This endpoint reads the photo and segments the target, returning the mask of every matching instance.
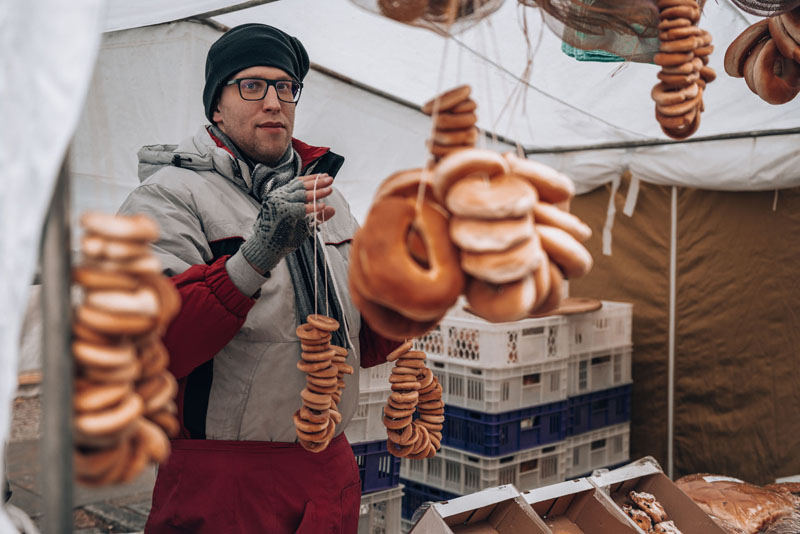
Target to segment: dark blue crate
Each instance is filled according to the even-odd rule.
[[[566,439],[568,405],[566,400],[528,408],[500,413],[485,413],[447,405],[445,409],[442,444],[462,450],[492,457],[505,455]]]
[[[424,503],[430,501],[436,502],[449,500],[458,497],[459,495],[442,490],[413,481],[405,479],[400,479],[404,487],[403,492],[401,516],[405,519],[411,520],[416,510]]]
[[[395,487],[399,484],[400,459],[393,456],[388,452],[386,440],[370,442],[365,442],[351,445],[359,470],[362,494]]]
[[[631,399],[632,385],[626,385],[568,398],[569,412],[567,430],[567,436],[577,435],[600,428],[630,421]]]

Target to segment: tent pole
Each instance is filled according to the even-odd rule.
[[[673,477],[674,457],[674,385],[675,363],[675,323],[676,301],[676,267],[677,245],[677,187],[671,186],[671,213],[669,285],[669,327],[668,350],[668,375],[667,402],[668,414],[667,475],[671,478]]]
[[[72,378],[73,374],[70,344],[71,335],[70,286],[70,242],[69,175],[65,156],[54,190],[43,233],[41,256],[42,288],[41,292],[43,320],[42,343],[43,387],[42,433],[40,460],[42,468],[41,480],[43,495],[42,509],[45,532],[49,534],[71,534],[73,525],[72,440]]]

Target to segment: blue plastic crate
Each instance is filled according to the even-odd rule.
[[[568,408],[569,412],[567,430],[567,436],[576,435],[603,427],[631,421],[631,399],[632,385],[626,385],[568,398]]]
[[[351,445],[359,470],[362,494],[395,487],[399,483],[400,459],[393,456],[388,452],[386,440],[360,443]]]
[[[459,495],[406,479],[401,479],[401,483],[404,485],[401,515],[403,519],[411,520],[416,510],[424,503],[430,501],[436,502],[449,500],[458,497]]]
[[[459,449],[491,457],[505,455],[551,443],[566,439],[568,401],[559,401],[528,408],[500,413],[485,413],[447,405],[445,409],[442,444]]]

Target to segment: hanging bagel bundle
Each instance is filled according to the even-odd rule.
[[[591,237],[591,229],[575,216],[561,209],[574,196],[574,185],[568,177],[543,164],[508,153],[501,155],[488,150],[468,149],[454,153],[442,159],[434,170],[434,189],[436,197],[451,214],[449,231],[453,241],[460,250],[460,266],[469,277],[465,292],[470,311],[492,322],[512,321],[553,310],[560,304],[563,277],[578,278],[588,273],[593,264],[591,256],[581,243]]]
[[[422,106],[422,112],[433,117],[433,130],[432,137],[425,143],[433,157],[434,162],[438,162],[441,158],[456,150],[474,147],[479,135],[478,129],[476,128],[477,116],[475,112],[477,105],[475,101],[470,98],[471,88],[467,85],[462,85],[446,92],[439,96],[429,101]]]
[[[700,126],[700,114],[704,110],[703,93],[707,83],[711,83],[716,77],[716,73],[708,64],[713,47],[710,33],[697,27],[701,13],[697,0],[657,0],[660,21],[658,25],[660,50],[654,57],[654,62],[662,67],[658,75],[660,82],[653,87],[651,95],[656,104],[656,118],[665,134],[675,139],[684,139],[694,134]]]
[[[297,364],[298,369],[306,373],[306,387],[301,391],[302,407],[294,413],[294,422],[299,443],[307,450],[314,452],[320,452],[326,449],[335,434],[335,426],[342,421],[337,406],[341,401],[342,392],[345,386],[343,379],[344,374],[354,374],[354,369],[345,362],[348,352],[346,348],[329,344],[333,333],[339,329],[339,321],[318,313],[307,316],[307,322],[296,328],[296,333],[301,343],[301,358]]]
[[[724,58],[724,67],[727,74],[733,77],[744,78],[749,89],[769,104],[778,105],[791,101],[800,91],[800,7],[793,10],[757,22],[746,29],[729,45]]]
[[[149,244],[158,238],[158,228],[145,216],[114,216],[87,212],[80,219],[85,232],[81,241],[82,263],[73,269],[73,281],[81,288],[82,298],[75,311],[72,348],[76,371],[74,399],[75,471],[79,481],[88,485],[100,485],[131,481],[150,461],[163,462],[169,454],[168,436],[175,437],[179,428],[174,400],[178,385],[167,369],[169,356],[160,339],[180,307],[180,298],[171,282],[162,275],[160,263],[150,252]]]
[[[442,433],[444,418],[444,405],[442,401],[442,388],[434,374],[425,364],[426,356],[424,352],[411,350],[413,342],[408,340],[387,356],[387,362],[395,362],[389,379],[392,391],[384,408],[383,422],[387,429],[387,449],[393,456],[414,459],[432,458],[441,447]]]
[[[502,0],[350,0],[355,4],[369,11],[406,24],[426,28],[445,35],[459,32],[476,24],[495,11],[502,5]]]

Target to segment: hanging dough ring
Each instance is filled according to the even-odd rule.
[[[534,216],[537,224],[543,224],[557,227],[567,232],[580,242],[585,242],[592,236],[592,229],[576,216],[553,205],[539,202],[534,207]]]
[[[681,39],[692,36],[698,36],[702,34],[702,30],[694,25],[690,26],[684,26],[675,28],[671,28],[664,31],[660,32],[658,37],[660,41],[673,41],[677,39]]]
[[[783,104],[793,99],[800,91],[800,66],[796,62],[781,55],[776,46],[775,39],[770,39],[759,52],[753,66],[753,78],[756,92],[762,99],[771,104],[776,105]]]
[[[695,24],[700,20],[700,11],[698,7],[694,7],[687,5],[682,5],[680,6],[669,7],[660,11],[659,16],[661,20],[666,20],[683,18],[691,20]]]
[[[659,52],[654,55],[653,61],[656,65],[670,67],[679,65],[692,60],[695,56],[693,52],[673,53]]]
[[[662,127],[670,129],[676,129],[685,128],[694,122],[695,114],[699,111],[697,107],[694,107],[685,114],[678,116],[667,116],[662,114],[656,109],[656,118]]]
[[[744,74],[744,64],[756,45],[765,38],[769,34],[768,19],[764,19],[750,26],[734,39],[728,47],[725,54],[724,61],[724,70],[729,76],[742,78]]]
[[[502,154],[510,169],[511,173],[526,179],[532,183],[542,201],[554,203],[566,201],[573,197],[575,193],[575,186],[570,178],[550,167],[533,160],[524,159],[511,152]]]
[[[691,20],[684,18],[677,18],[675,19],[669,19],[660,21],[657,27],[659,31],[663,31],[679,27],[688,27],[693,25]]]
[[[389,18],[393,19],[400,22],[407,23],[414,21],[424,15],[428,5],[428,0],[378,0],[378,5],[382,14]]]
[[[700,76],[700,72],[694,72],[688,75],[676,74],[667,74],[660,71],[657,75],[658,79],[665,85],[671,88],[681,88],[690,86],[699,80]]]
[[[416,321],[428,321],[438,317],[454,303],[463,288],[464,276],[458,266],[458,252],[449,237],[446,217],[426,203],[421,204],[418,217],[414,201],[410,199],[388,198],[373,205],[363,226],[356,237],[360,254],[350,262],[358,262],[364,276],[355,282],[360,293],[374,302],[391,308]],[[411,257],[406,240],[409,231],[412,226],[418,230],[427,246],[428,269],[423,268]]]
[[[661,40],[659,50],[666,53],[685,52],[690,52],[695,50],[698,46],[698,40],[696,36],[692,35],[679,39],[665,41]]]
[[[469,217],[483,219],[500,219],[510,217],[521,217],[530,213],[537,201],[537,193],[526,180],[512,174],[502,174],[487,178],[472,176],[461,179],[450,188],[445,199],[445,205],[451,213],[463,217]]]
[[[535,231],[532,217],[530,213],[526,213],[523,217],[494,220],[468,218],[453,216],[450,221],[450,235],[454,243],[463,250],[478,252],[499,252],[508,249],[533,237]]]
[[[307,323],[319,330],[330,332],[334,332],[338,330],[340,326],[339,322],[335,319],[319,314],[312,314],[307,316]]]
[[[669,136],[675,139],[684,139],[694,134],[699,129],[701,114],[699,109],[694,116],[694,119],[688,127],[676,129],[665,127],[662,123],[662,131]]]
[[[473,175],[485,177],[490,177],[509,172],[509,165],[499,154],[489,150],[472,148],[465,150],[459,150],[448,155],[439,162],[434,171],[434,189],[440,202],[444,200],[450,187],[459,180],[465,177]]]
[[[682,74],[686,75],[700,70],[703,66],[702,60],[699,58],[695,58],[690,61],[674,67],[664,67],[659,71],[665,74]]]
[[[477,253],[462,250],[461,265],[465,272],[477,278],[496,284],[502,284],[518,280],[537,269],[541,265],[543,254],[538,235],[508,250],[499,252]]]
[[[85,436],[107,436],[123,430],[142,414],[143,406],[142,400],[137,394],[130,393],[114,407],[97,412],[90,412],[76,415],[74,421],[76,431]]]
[[[551,261],[548,266],[549,270],[550,289],[544,301],[536,306],[531,313],[536,316],[546,314],[558,308],[562,299],[562,288],[564,279],[560,269]]]
[[[702,90],[698,90],[696,96],[675,104],[657,104],[656,109],[665,116],[679,116],[688,113],[691,109],[700,105],[702,100]]]
[[[592,268],[593,260],[591,255],[576,239],[566,232],[556,227],[538,224],[537,231],[541,239],[541,244],[551,261],[559,265],[569,279],[578,278],[587,274]]]
[[[536,294],[533,274],[529,274],[522,279],[499,285],[493,284],[474,278],[470,279],[465,292],[470,311],[490,322],[507,322],[519,320],[527,316],[536,299]]]
[[[463,145],[474,145],[478,139],[479,135],[478,128],[472,127],[467,129],[447,131],[443,130],[436,130],[433,134],[432,141],[437,144],[446,146]]]
[[[440,113],[435,120],[435,129],[447,131],[454,130],[459,130],[472,127],[477,123],[477,118],[476,114],[471,112],[459,113],[455,113],[451,112]]]
[[[433,193],[432,172],[418,168],[413,169],[401,170],[391,175],[380,184],[373,198],[373,202],[377,202],[383,198],[391,196],[404,198],[409,197],[416,199],[418,195],[420,184],[422,181],[424,190],[424,198],[429,199],[433,199]]]
[[[800,43],[794,40],[792,36],[788,33],[781,16],[768,18],[768,27],[771,35],[778,49],[783,56],[800,63]]]
[[[438,112],[443,112],[451,110],[461,103],[469,98],[471,93],[471,89],[469,85],[462,85],[446,92],[425,103],[421,109],[424,114],[429,115],[433,114],[437,102],[438,100]]]
[[[655,85],[651,91],[651,96],[658,106],[670,106],[680,104],[697,97],[700,91],[699,86],[695,83],[686,87],[678,89],[672,88],[663,83],[660,83]]]

